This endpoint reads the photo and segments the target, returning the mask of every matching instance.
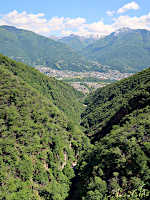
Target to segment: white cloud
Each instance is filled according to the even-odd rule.
[[[124,27],[128,27],[132,29],[145,29],[150,30],[150,13],[149,11],[148,15],[144,15],[138,18],[139,17],[130,17],[127,15],[124,16],[122,15],[117,18],[112,19],[115,21],[110,25],[106,24],[104,24],[103,20],[98,21],[100,22],[90,24],[85,26],[81,31],[80,30],[77,33],[77,34],[82,35],[88,35],[92,34],[103,35],[107,35],[115,31],[120,28]]]
[[[62,35],[67,36],[71,35],[73,32],[71,30],[67,30],[66,32],[66,30],[62,30],[61,33]]]
[[[83,25],[86,21],[84,18],[78,18],[74,19],[70,19],[64,24],[64,28],[72,28],[70,29],[78,28]]]
[[[121,14],[127,11],[132,9],[135,10],[140,9],[139,5],[136,3],[134,2],[136,1],[129,3],[125,5],[116,12],[120,14]]]
[[[90,33],[95,34],[102,35],[106,35],[114,31],[114,29],[112,25],[107,25],[106,23],[106,25],[102,22],[104,21],[99,21],[98,23],[94,23],[89,25],[88,26],[87,28]]]
[[[57,16],[53,17],[53,18],[49,20],[47,25],[48,25],[50,31],[56,31],[60,30],[64,22],[65,18],[63,17],[59,18]]]
[[[25,12],[19,13],[15,10],[14,11],[9,13],[5,15],[1,15],[0,21],[0,25],[9,25],[14,26],[18,28],[30,30],[39,34],[43,35],[48,36],[52,33],[54,35],[56,30],[58,32],[65,36],[67,36],[73,33],[73,34],[82,35],[89,35],[93,34],[100,35],[107,35],[116,30],[122,27],[127,27],[135,29],[139,28],[144,29],[150,30],[150,13],[147,14],[149,15],[144,15],[138,18],[139,17],[131,17],[127,15],[121,15],[117,18],[113,18],[112,24],[105,24],[103,19],[97,22],[95,22],[91,24],[87,24],[85,18],[77,18],[75,19],[60,17],[55,16],[48,20],[46,19],[44,14],[43,13],[35,14],[29,14]]]
[[[46,16],[42,13],[36,14],[38,15],[32,14],[27,14],[25,11],[21,13],[18,13],[15,9],[14,11],[9,13],[5,15],[2,15],[2,18],[0,20],[0,25],[7,25],[16,26],[18,28],[27,29],[33,31],[37,33],[45,34],[49,32],[49,29],[47,25],[47,20],[44,18],[42,17]]]
[[[72,33],[72,31],[66,29],[78,29],[85,24],[86,20],[83,18],[78,18],[74,19],[61,17],[60,18],[56,16],[53,17],[49,20],[46,19],[44,14],[42,13],[36,14],[29,14],[25,11],[21,13],[18,13],[15,9],[14,11],[9,13],[5,15],[0,15],[2,16],[0,20],[0,25],[9,25],[14,26],[18,28],[30,30],[36,32],[36,33],[46,35],[53,31],[60,31],[64,34]]]
[[[114,16],[112,15],[116,12],[114,11],[110,11],[110,10],[106,12],[108,15],[109,16]]]
[[[117,29],[123,27],[128,27],[134,29],[145,29],[150,30],[150,13],[149,11],[148,15],[144,15],[138,18],[139,17],[129,17],[128,15],[124,16],[120,16],[116,19],[113,20],[115,21],[112,25],[113,27]]]

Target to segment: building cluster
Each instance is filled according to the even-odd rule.
[[[101,84],[93,82],[83,82],[85,83],[79,82],[70,82],[70,83],[73,87],[79,91],[82,91],[84,93],[90,93],[92,91],[96,90],[98,88],[106,86],[106,84]],[[109,84],[108,82],[107,84]]]
[[[116,80],[120,80],[127,77],[131,76],[134,73],[120,73],[119,71],[115,70],[110,70],[110,69],[106,72],[98,72],[90,71],[78,72],[66,70],[65,71],[61,71],[56,69],[52,69],[48,67],[36,67],[36,69],[37,69],[41,72],[47,75],[47,76],[54,77],[58,79],[69,78],[83,77],[87,77],[87,78],[89,77],[96,78],[104,80],[105,79]]]
[[[80,72],[70,71],[68,70],[62,71],[55,69],[54,69],[47,67],[38,67],[37,65],[36,69],[37,69],[44,74],[50,77],[54,77],[57,79],[61,80],[69,78],[71,79],[76,78],[82,79],[83,77],[90,78],[96,78],[100,80],[115,80],[117,81],[132,75],[132,73],[120,73],[120,72],[116,70],[112,70],[108,69],[107,72],[104,73],[100,72],[88,71]],[[103,83],[93,82],[73,82],[72,80],[68,83],[78,90],[83,92],[84,93],[88,93],[98,88],[103,87],[107,84],[111,84],[109,82],[104,84]]]

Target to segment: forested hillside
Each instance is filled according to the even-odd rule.
[[[130,113],[137,109],[139,109],[145,107],[145,105],[149,105],[150,101],[149,96],[150,71],[150,69],[148,69],[122,80],[107,86],[107,87],[97,89],[97,90],[90,95],[85,99],[85,104],[87,104],[87,108],[86,109],[82,115],[82,125],[83,125],[87,128],[87,132],[89,136],[92,136],[94,133],[94,137],[98,137],[99,138],[104,136],[105,132],[108,132],[112,127],[114,125],[118,124],[120,121],[125,115]]]
[[[67,70],[78,71],[89,70],[94,66],[95,68],[95,64],[94,64],[86,58],[70,47],[66,45],[43,36],[41,36],[30,31],[15,28],[15,27],[4,25],[6,26],[0,26],[0,53],[1,53],[15,60],[20,61],[31,66],[43,66],[52,68],[60,70]]]
[[[150,69],[143,71],[128,78],[118,82],[97,90],[87,97],[85,100],[87,107],[82,116],[82,124],[86,129],[86,134],[90,137],[93,144],[78,162],[78,177],[74,183],[75,191],[71,190],[70,199],[85,199],[89,200],[102,199],[106,200],[111,199],[149,199],[150,181],[150,104]]]
[[[132,76],[99,89],[87,96],[84,101],[85,107],[80,101],[83,95],[67,84],[42,74],[35,69],[0,54],[0,158],[0,199],[16,199],[20,200],[27,199],[77,200],[110,200],[114,199],[131,200],[149,200],[150,182],[150,68]]]
[[[131,113],[126,115],[118,124],[113,126],[110,131],[108,131],[106,135],[95,143],[92,148],[87,151],[79,162],[78,169],[78,175],[77,184],[73,187],[77,189],[70,196],[72,200],[75,199],[93,200],[97,199],[112,200],[110,199],[133,200],[149,200],[150,194],[150,105],[145,106],[145,107],[141,109],[137,109]]]
[[[13,74],[13,68],[22,67],[22,70],[29,69],[28,74],[30,78],[30,69],[26,66],[1,56],[0,73],[0,154],[0,161],[1,165],[0,176],[0,199],[47,199],[64,200],[68,195],[70,184],[70,180],[74,175],[74,169],[71,167],[78,157],[81,150],[88,148],[89,144],[87,137],[67,118],[63,112],[53,105],[52,101],[47,98],[38,91],[32,87],[18,76]],[[38,74],[35,69],[35,75]],[[25,72],[23,76],[27,76]],[[18,70],[19,75],[21,71]]]
[[[84,50],[80,52],[89,59],[96,61],[97,61],[103,65],[107,65],[111,67],[111,69],[116,69],[120,71],[121,72],[138,72],[144,69],[150,68],[150,31],[142,29],[135,29],[124,28],[113,33],[108,36],[105,36],[105,37],[86,47],[85,46]]]
[[[59,109],[63,110],[70,119],[75,122],[79,122],[81,113],[83,108],[83,104],[79,101],[84,95],[83,93],[78,91],[69,85],[64,82],[56,80],[55,78],[49,77],[41,73],[37,70],[33,68],[19,62],[12,60],[7,57],[0,54],[0,65],[2,64],[6,66],[4,67],[8,69],[15,75],[16,75],[25,81],[31,86],[36,89],[42,94],[53,102]]]

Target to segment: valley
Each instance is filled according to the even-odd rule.
[[[77,37],[73,35],[58,42],[32,32],[10,26],[0,26],[0,165],[0,199],[5,200],[101,200],[149,200],[150,194],[150,63],[150,54],[149,50],[150,42],[150,31],[140,29],[136,30],[127,28],[120,29],[105,37],[93,39],[92,37],[86,38]],[[72,43],[70,47],[67,42]],[[64,40],[68,44],[63,44]],[[76,48],[72,49],[75,44]]]

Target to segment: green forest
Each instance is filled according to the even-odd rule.
[[[26,82],[35,89],[52,101],[57,107],[65,112],[69,117],[71,119],[77,123],[80,119],[81,112],[83,108],[83,104],[79,102],[81,98],[82,99],[84,95],[83,93],[76,90],[74,88],[62,81],[58,81],[54,78],[45,76],[45,75],[40,73],[39,71],[20,62],[17,62],[6,57],[1,54],[0,55],[0,65],[3,64],[5,65],[5,69],[7,69],[11,71],[14,75],[16,75]]]
[[[119,199],[124,200],[148,200],[150,191],[150,69],[144,70],[127,78],[98,89],[85,97],[83,93],[76,90],[65,82],[48,77],[37,70],[22,63],[12,60],[4,55],[0,54],[0,156],[0,199],[5,200],[19,200],[23,199],[30,200],[50,200],[115,200]]]
[[[78,162],[78,171],[80,178],[80,196],[84,199],[124,199],[149,199],[150,167],[150,109],[150,69],[141,72],[130,77],[97,90],[87,97],[84,103],[88,105],[82,115],[82,120],[81,124],[86,128],[85,132],[91,140],[92,145],[91,147]]]
[[[53,101],[49,98],[47,93],[43,94],[40,93],[40,87],[36,89],[18,76],[13,74],[12,70],[6,68],[17,66],[16,60],[12,65],[12,61],[5,57],[1,56],[2,61],[0,67],[0,94],[1,98],[0,105],[1,110],[0,115],[0,161],[1,165],[0,176],[0,199],[65,199],[68,195],[69,188],[71,183],[70,179],[75,176],[73,168],[73,163],[75,163],[78,158],[80,153],[90,145],[89,140],[78,127],[66,114],[53,104]],[[23,67],[22,72],[27,66],[26,65],[22,65]],[[25,78],[25,72],[21,75]],[[18,63],[18,67],[20,66],[20,63]],[[35,83],[33,79],[33,86]]]
[[[102,64],[103,65],[107,65],[111,67],[111,69],[116,69],[121,72],[133,72],[135,73],[140,71],[149,67],[150,59],[150,31],[142,29],[128,29],[127,31],[125,30],[124,32],[117,35],[115,32],[103,38],[98,40],[92,44],[84,48],[80,53],[85,56],[89,59],[96,61]]]
[[[108,69],[114,70],[118,70],[120,72],[136,73],[142,70],[149,68],[150,58],[150,31],[143,29],[126,29],[118,34],[115,32],[109,35],[99,39],[97,41],[93,39],[87,38],[83,38],[75,35],[71,35],[55,41],[49,38],[36,34],[31,31],[20,29],[10,26],[5,25],[0,27],[0,53],[1,53],[10,58],[28,65],[35,67],[47,67],[63,71],[64,70],[76,71],[78,72],[89,71],[108,72]]]
[[[83,56],[78,52],[67,45],[60,42],[57,42],[49,38],[36,34],[33,32],[27,30],[19,29],[16,28],[12,26],[8,26],[4,25],[5,26],[0,26],[0,53],[1,53],[15,60],[19,61],[28,65],[33,66],[49,67],[54,69],[63,70],[81,71],[86,70],[88,71],[92,69],[99,68],[97,65]]]

